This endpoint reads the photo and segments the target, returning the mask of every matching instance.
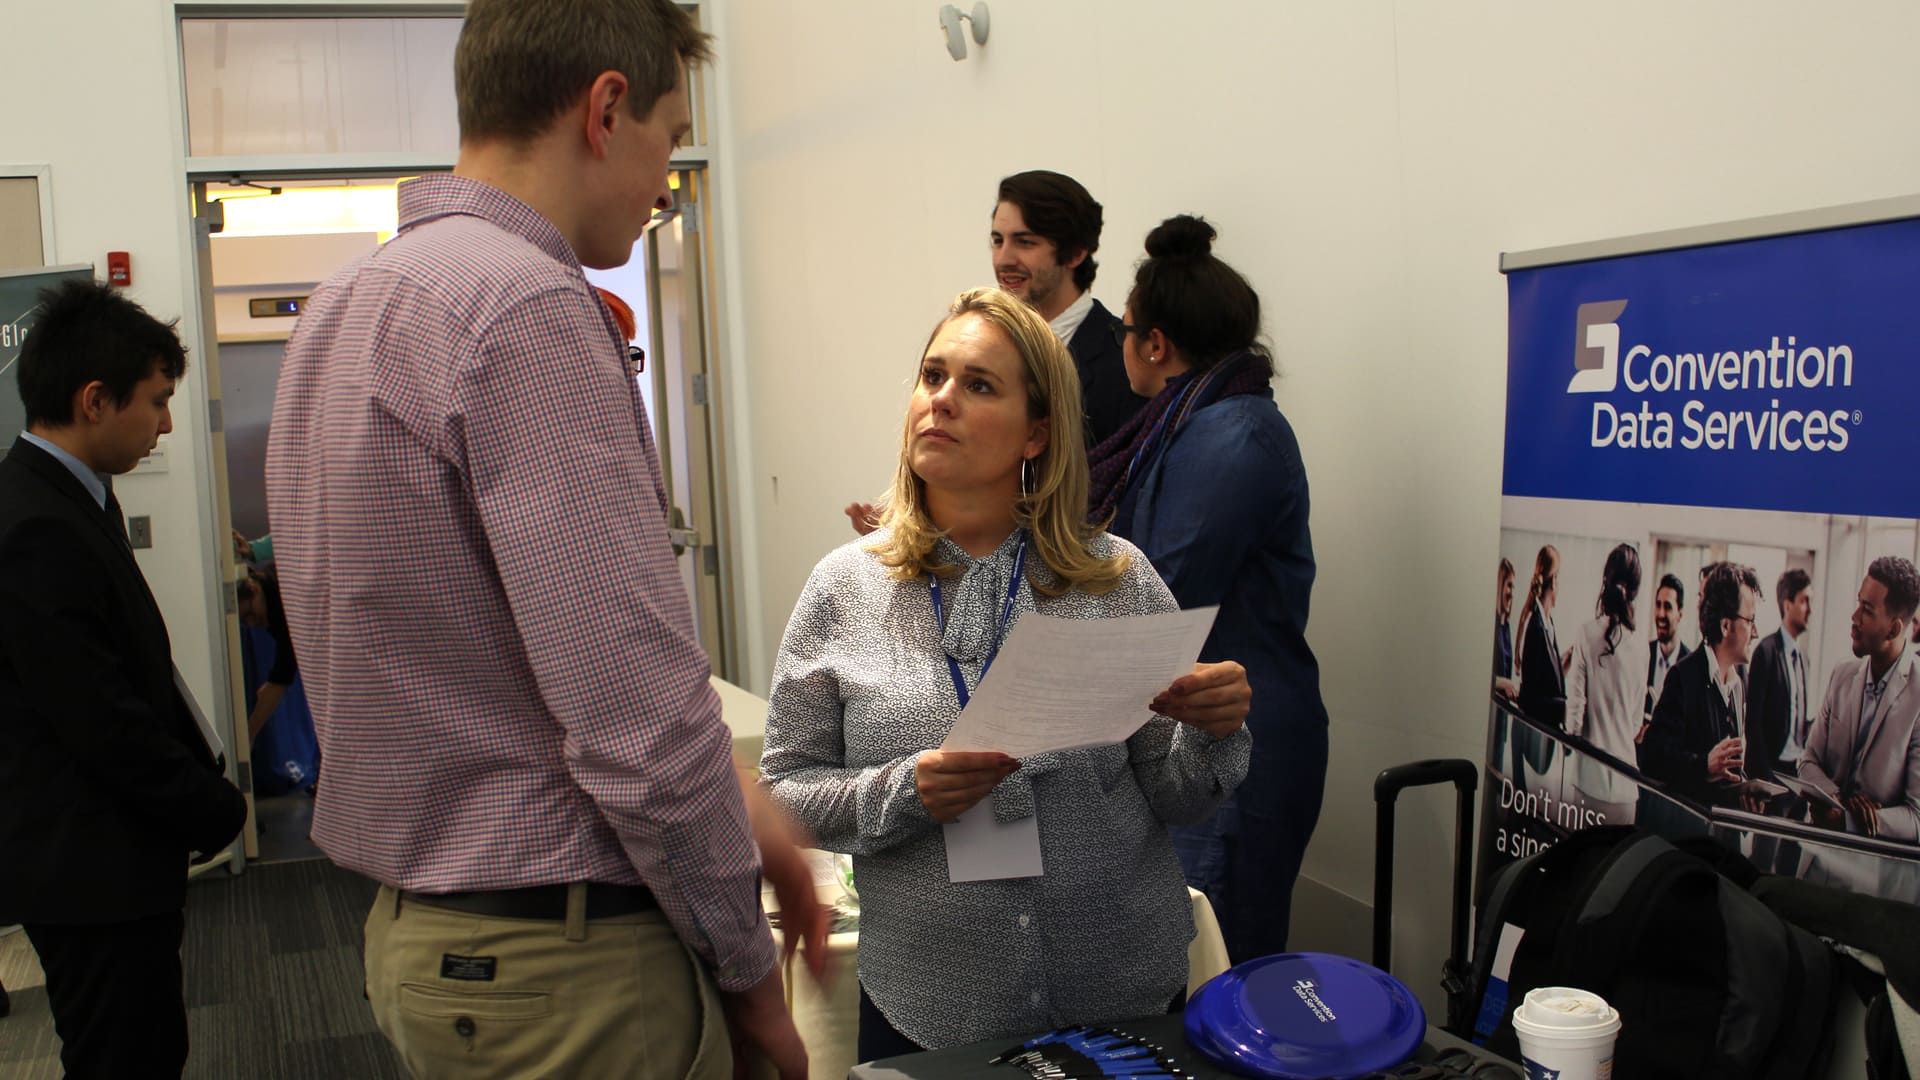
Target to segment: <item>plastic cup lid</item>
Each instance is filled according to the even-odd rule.
[[[1221,1067],[1240,1074],[1276,1080],[1314,1080],[1321,1077],[1347,1076],[1391,1068],[1409,1059],[1422,1042],[1427,1024],[1424,1011],[1408,987],[1384,972],[1351,958],[1319,953],[1285,953],[1242,963],[1205,984],[1188,1002],[1185,1014],[1186,1033],[1195,1051]]]
[[[1516,1025],[1524,1024],[1538,1029],[1559,1029],[1571,1034],[1609,1027],[1617,1027],[1619,1023],[1617,1012],[1599,995],[1581,989],[1566,987],[1541,987],[1529,991],[1513,1016]]]

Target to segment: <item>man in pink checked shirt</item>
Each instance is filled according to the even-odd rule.
[[[667,164],[690,124],[685,68],[709,57],[709,40],[671,0],[472,0],[455,54],[461,147],[456,170],[400,186],[400,234],[317,290],[287,348],[268,447],[268,497],[283,595],[329,773],[316,802],[313,838],[333,861],[382,883],[366,925],[367,992],[379,1024],[416,1076],[726,1076],[735,1052],[767,1057],[785,1080],[803,1079],[807,1055],[784,1008],[775,950],[758,896],[762,868],[813,945],[824,939],[807,872],[774,816],[743,796],[667,538],[661,471],[619,330],[580,270],[623,265],[654,209],[668,205]],[[582,589],[578,551],[599,551],[593,589]]]

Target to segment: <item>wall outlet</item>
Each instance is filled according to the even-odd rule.
[[[147,549],[152,547],[152,530],[150,517],[142,515],[128,518],[127,522],[129,541],[132,548],[137,549]]]

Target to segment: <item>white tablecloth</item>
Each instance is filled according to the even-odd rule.
[[[859,991],[854,971],[858,932],[829,935],[830,978],[824,988],[807,975],[797,956],[785,969],[788,1002],[798,1030],[809,1051],[809,1080],[845,1080],[856,1059]],[[1189,948],[1188,994],[1230,967],[1218,922],[1205,895],[1189,888],[1196,934]],[[823,903],[840,896],[837,885],[820,889]]]

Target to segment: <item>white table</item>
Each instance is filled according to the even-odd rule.
[[[809,1053],[809,1080],[845,1080],[856,1061],[859,1006],[859,990],[855,974],[858,932],[830,934],[828,947],[830,970],[827,985],[820,985],[807,975],[797,956],[785,968],[788,1004]],[[1188,994],[1230,966],[1217,920],[1205,895],[1189,888],[1196,934],[1189,948]],[[820,889],[822,903],[839,898],[838,886],[828,884]]]

